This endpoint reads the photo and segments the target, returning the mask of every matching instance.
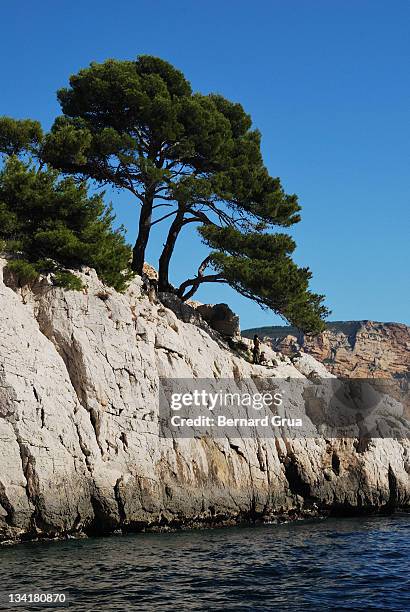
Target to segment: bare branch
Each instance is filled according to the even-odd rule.
[[[156,224],[176,214],[177,212],[177,210],[175,210],[163,216],[158,219],[157,219],[151,223],[150,227],[151,227]]]
[[[201,263],[198,268],[197,274],[198,276],[202,276],[206,268],[209,264],[211,260],[211,255],[208,255]]]
[[[205,269],[207,268],[211,261],[211,255],[208,255],[200,264],[198,268],[197,275],[195,278],[188,279],[182,283],[178,289],[178,294],[180,298],[184,301],[192,297],[199,287],[199,285],[205,282],[221,282],[219,283],[227,282],[220,273],[205,275],[204,274]],[[184,295],[184,291],[189,287],[192,287],[187,291]]]
[[[210,275],[205,275],[201,277],[197,277],[194,279],[189,279],[183,283],[181,285],[178,290],[178,294],[180,298],[184,301],[191,298],[196,292],[201,284],[207,282],[227,283],[227,280],[223,278],[223,276],[219,274],[212,274]],[[185,289],[191,285],[191,289],[184,294]]]
[[[153,210],[157,208],[164,207],[171,207],[174,205],[171,203],[163,203],[161,204],[157,204],[152,207]]]
[[[212,222],[206,214],[200,211],[191,209],[192,208],[188,208],[186,212],[188,212],[194,216],[190,217],[186,217],[183,222],[183,224],[194,222],[201,222],[207,225],[213,224]]]

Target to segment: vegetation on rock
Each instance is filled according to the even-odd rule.
[[[18,122],[5,117],[0,124],[0,149],[9,156],[25,153],[37,158],[39,175],[51,173],[54,183],[71,190],[84,189],[77,182],[91,180],[99,186],[109,185],[128,191],[140,206],[138,231],[132,255],[132,269],[141,275],[152,226],[167,221],[163,248],[159,258],[159,291],[177,291],[181,299],[189,299],[203,282],[227,283],[262,306],[270,309],[307,332],[321,331],[327,311],[322,296],[312,293],[308,287],[311,274],[308,268],[298,268],[290,257],[296,245],[288,235],[276,232],[277,227],[289,227],[300,221],[300,208],[296,194],[286,194],[279,179],[271,176],[263,162],[260,133],[252,127],[252,120],[240,105],[215,94],[207,95],[195,93],[182,73],[164,60],[149,56],[140,56],[134,61],[109,60],[91,65],[70,78],[69,86],[57,92],[63,114],[55,119],[51,132],[43,136],[39,123],[27,120]],[[170,261],[181,232],[190,224],[196,225],[204,242],[213,250],[198,266],[197,274],[175,290],[169,280]],[[107,277],[108,251],[103,247],[104,256],[84,250],[84,240],[77,234],[78,244],[59,228],[59,235],[52,239],[49,235],[47,256],[66,265],[78,265],[78,261],[91,265]],[[117,237],[116,248],[125,248],[118,235],[111,232],[111,215],[100,210],[98,217],[105,224],[106,240]],[[117,275],[119,262],[127,266],[124,258],[111,257],[112,275]],[[73,179],[60,181],[50,168],[54,168]],[[35,252],[41,262],[37,241],[32,246],[30,264]],[[28,166],[25,171],[35,173],[34,168]],[[110,283],[117,287],[117,280],[110,279]],[[85,192],[82,204],[88,199]]]
[[[323,297],[309,291],[308,287],[311,274],[308,268],[299,268],[290,257],[296,246],[290,236],[283,234],[242,233],[232,227],[222,228],[211,225],[200,227],[200,232],[206,244],[215,250],[209,256],[207,264],[214,268],[215,274],[209,275],[208,280],[212,282],[227,282],[241,294],[252,299],[265,308],[269,308],[295,325],[312,333],[319,333],[324,327],[323,319],[329,312],[323,304]],[[201,270],[196,279],[188,281],[193,289],[203,278]]]
[[[112,230],[112,223],[114,218],[110,207],[106,207],[101,195],[88,196],[86,184],[77,184],[73,178],[60,179],[56,170],[35,167],[32,163],[19,159],[13,155],[7,159],[0,173],[0,232],[1,250],[11,257],[7,267],[18,276],[22,284],[32,283],[41,274],[53,273],[55,284],[71,289],[82,289],[81,280],[69,271],[86,266],[94,267],[102,280],[121,292],[132,274],[126,271],[132,250],[126,245],[122,230]]]

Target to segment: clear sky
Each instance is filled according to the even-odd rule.
[[[184,72],[194,88],[204,93],[217,92],[242,104],[262,133],[264,158],[272,176],[280,176],[287,192],[298,194],[302,205],[302,221],[293,233],[298,245],[295,257],[299,265],[308,265],[314,273],[312,289],[326,294],[332,320],[367,319],[410,323],[409,240],[409,128],[410,4],[409,0],[223,0],[156,0],[82,1],[21,0],[1,4],[1,78],[0,114],[39,119],[47,129],[59,111],[54,92],[66,84],[69,76],[91,62],[108,58],[131,59],[140,54],[153,54],[168,60]],[[281,323],[279,319],[223,286],[207,285],[196,295],[202,302],[228,302],[241,315],[242,328]],[[203,252],[195,236],[187,231],[180,243],[174,261],[173,281],[181,281],[194,272]],[[127,227],[130,241],[134,240],[138,210],[128,195],[110,194],[120,222]],[[150,245],[148,258],[155,266],[162,238],[157,230]]]

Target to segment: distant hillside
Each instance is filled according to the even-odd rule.
[[[286,354],[290,355],[296,351],[301,350],[310,354],[323,363],[336,375],[354,377],[410,377],[410,327],[399,323],[384,323],[365,320],[363,321],[335,321],[327,324],[327,330],[315,337],[304,336],[298,329],[290,326],[274,326],[248,329],[241,332],[244,337],[250,338],[256,333],[262,338],[268,338],[273,348]]]

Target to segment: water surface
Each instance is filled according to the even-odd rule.
[[[0,610],[14,610],[65,609],[60,607],[9,606],[7,594],[11,592],[65,592],[70,602],[68,610],[110,612],[134,610],[152,612],[159,610],[179,611],[220,610],[296,610],[377,610],[410,611],[409,561],[410,557],[410,514],[391,517],[380,517],[297,522],[281,525],[190,531],[161,534],[143,534],[58,542],[29,543],[0,549],[2,581],[0,601]]]

